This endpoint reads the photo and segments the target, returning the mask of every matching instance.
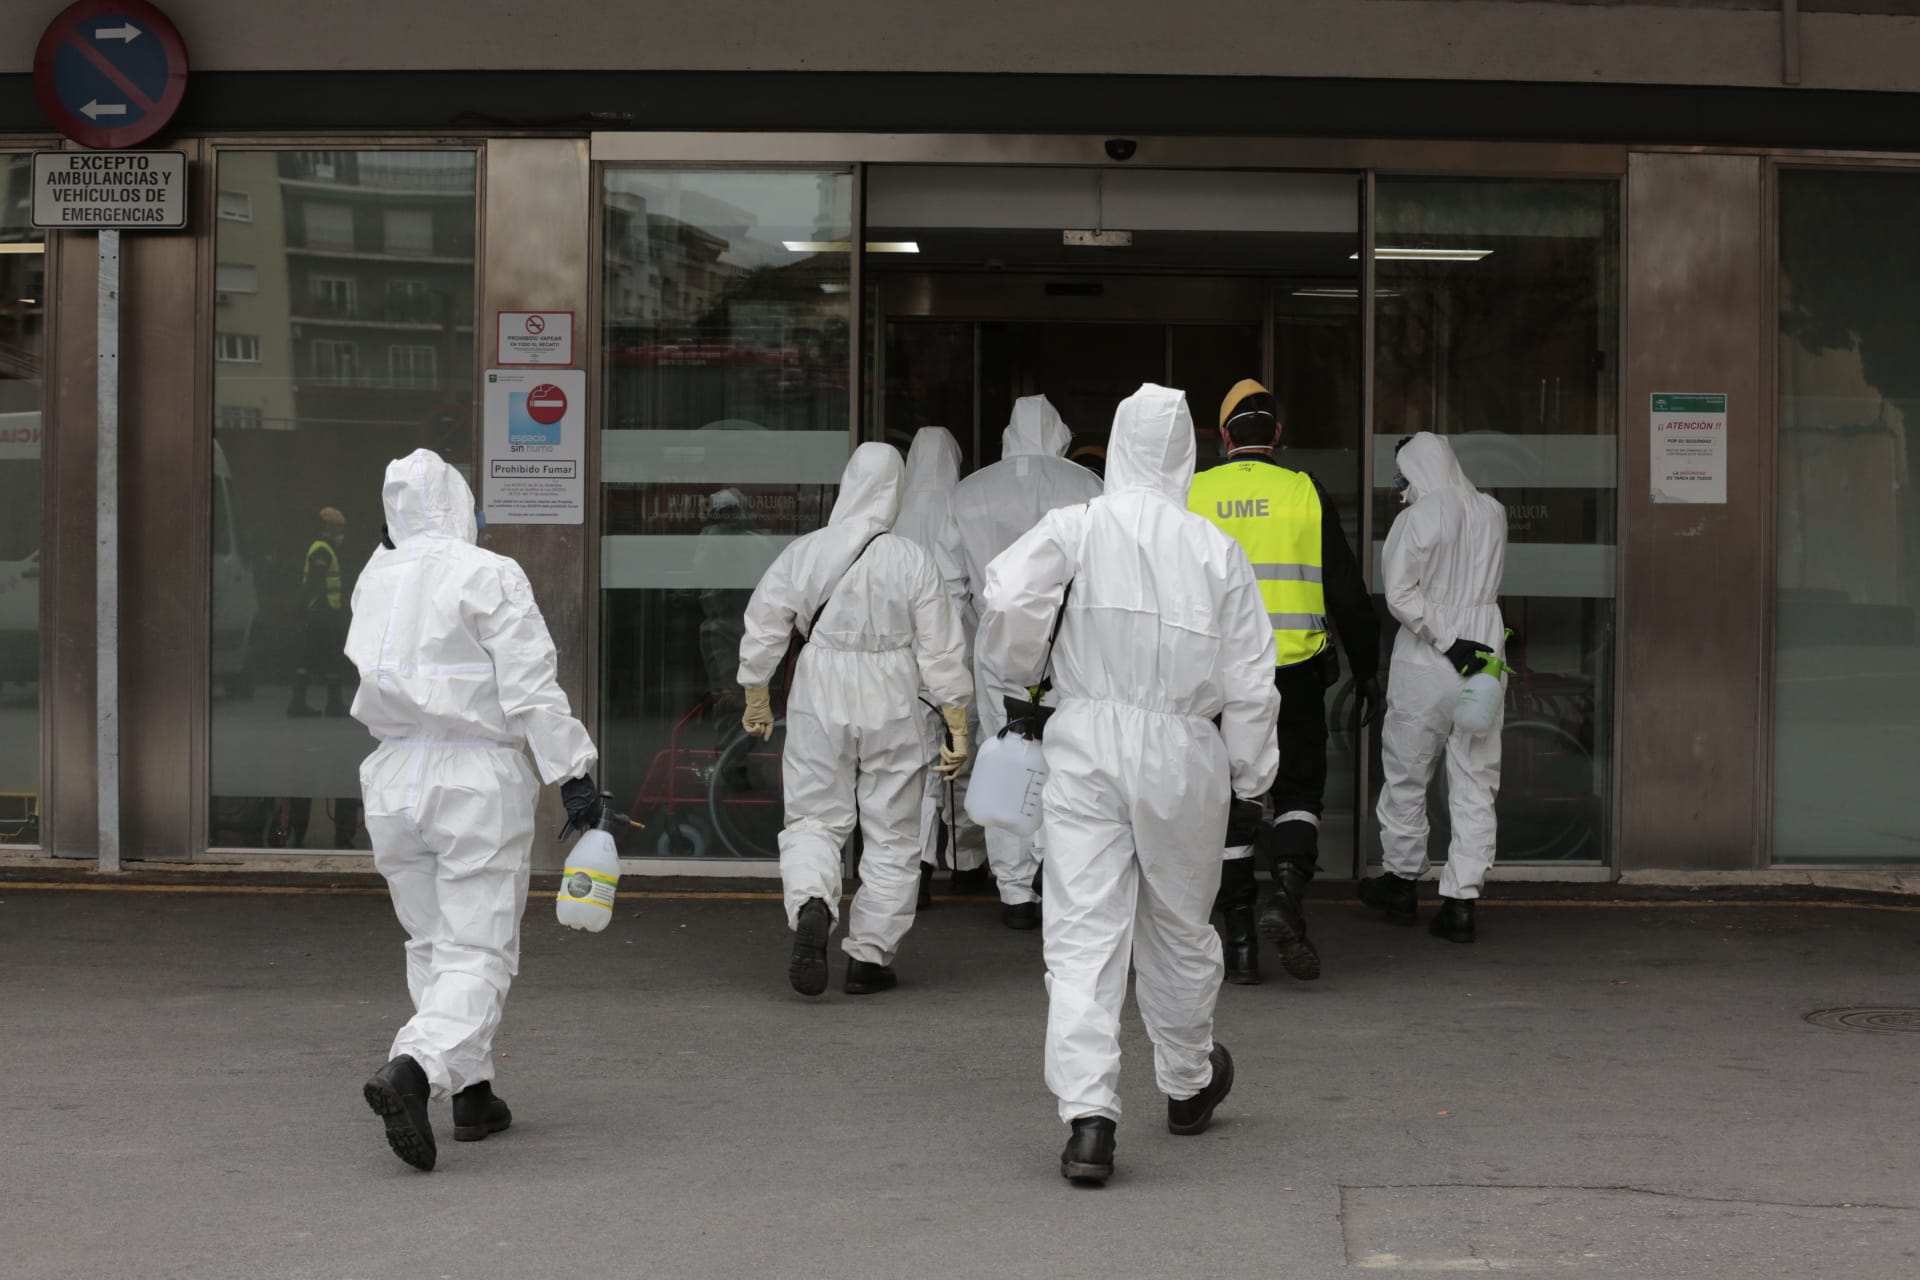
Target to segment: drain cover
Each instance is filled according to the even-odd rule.
[[[1920,1033],[1920,1009],[1906,1007],[1852,1006],[1817,1010],[1805,1015],[1804,1020],[1812,1025],[1845,1031],[1895,1033]]]

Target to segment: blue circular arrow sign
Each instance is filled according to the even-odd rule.
[[[88,148],[115,149],[139,145],[166,126],[181,103],[189,72],[186,48],[171,20],[148,0],[77,0],[50,22],[38,45],[34,66],[35,91],[44,115],[62,134]]]

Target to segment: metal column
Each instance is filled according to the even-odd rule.
[[[118,451],[120,287],[120,231],[106,228],[98,234],[96,433],[96,623],[97,627],[96,740],[98,794],[98,870],[115,873],[121,869],[119,670],[119,464]]]

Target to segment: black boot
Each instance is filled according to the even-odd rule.
[[[1019,931],[1030,931],[1040,928],[1042,923],[1042,910],[1039,901],[1004,905],[1001,914],[1002,922],[1007,928]]]
[[[1308,936],[1303,911],[1303,899],[1313,872],[1297,863],[1283,862],[1276,865],[1274,891],[1258,923],[1259,933],[1274,944],[1279,952],[1283,969],[1298,981],[1316,980],[1321,974],[1321,961]]]
[[[897,986],[897,977],[889,966],[849,958],[844,986],[845,993],[849,995],[860,995],[884,992]]]
[[[1226,1047],[1216,1041],[1209,1056],[1213,1069],[1212,1079],[1201,1092],[1187,1099],[1168,1099],[1168,1128],[1170,1133],[1185,1136],[1198,1135],[1208,1128],[1216,1108],[1230,1093],[1234,1077],[1233,1059]]]
[[[388,1143],[394,1154],[410,1165],[423,1171],[431,1171],[436,1163],[437,1149],[428,1114],[430,1086],[422,1068],[412,1057],[403,1055],[392,1059],[372,1076],[363,1087],[363,1095],[370,1108],[383,1119]]]
[[[795,930],[789,972],[790,982],[796,992],[809,996],[818,996],[824,992],[829,982],[827,947],[833,924],[830,911],[823,899],[811,898],[800,909]]]
[[[489,1080],[468,1086],[452,1096],[452,1108],[455,1140],[465,1142],[484,1140],[489,1134],[503,1131],[510,1127],[512,1119],[511,1111],[504,1100],[494,1095]]]
[[[294,682],[291,689],[286,715],[291,718],[300,718],[313,717],[321,714],[310,706],[307,700],[308,677],[305,671],[296,671]]]
[[[1072,1133],[1061,1157],[1061,1175],[1078,1186],[1103,1186],[1113,1173],[1116,1142],[1116,1121],[1107,1117],[1085,1116],[1071,1121]]]
[[[996,892],[996,886],[992,871],[988,866],[983,865],[969,870],[955,870],[950,874],[949,888],[950,892],[957,895],[976,895]]]
[[[916,911],[925,911],[933,905],[933,896],[932,889],[934,874],[934,867],[923,863],[920,870],[919,887],[916,907]]]
[[[1429,932],[1434,936],[1455,943],[1472,943],[1476,940],[1475,927],[1475,900],[1443,897],[1441,908],[1430,923]]]
[[[1238,985],[1256,985],[1262,982],[1259,964],[1259,941],[1256,925],[1258,890],[1254,857],[1246,857],[1224,861],[1221,886],[1216,901],[1216,909],[1222,917],[1226,982]]]
[[[1362,879],[1356,887],[1359,900],[1367,906],[1383,911],[1390,922],[1401,925],[1412,925],[1417,921],[1418,905],[1416,881],[1384,871],[1381,875]]]

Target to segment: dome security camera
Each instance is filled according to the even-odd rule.
[[[1117,162],[1124,162],[1131,159],[1136,153],[1138,145],[1135,140],[1126,138],[1110,138],[1104,144],[1106,154],[1113,160]]]

